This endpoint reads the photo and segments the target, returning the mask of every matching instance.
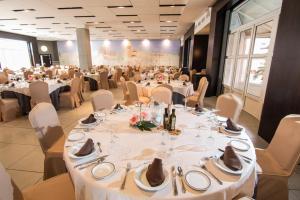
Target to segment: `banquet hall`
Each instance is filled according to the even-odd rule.
[[[299,83],[300,67],[300,11],[300,1],[296,0],[0,0],[0,200],[177,200],[300,200],[300,88]]]

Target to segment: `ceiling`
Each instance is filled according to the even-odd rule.
[[[160,39],[164,38],[179,39],[202,13],[211,5],[216,1],[214,0],[0,0],[0,30],[27,35],[34,36],[42,40],[71,40],[76,39],[76,28],[81,28],[88,27],[90,31],[90,36],[92,40],[114,39],[141,39],[145,38],[152,39]]]

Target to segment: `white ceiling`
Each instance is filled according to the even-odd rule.
[[[69,40],[76,39],[76,28],[89,27],[92,40],[105,39],[140,39],[144,38],[155,39],[165,38],[169,37],[175,39],[180,38],[194,22],[196,18],[202,14],[207,8],[215,2],[215,0],[0,0],[0,30],[34,36],[39,39],[52,40]],[[76,9],[60,10],[59,7],[82,7],[82,9]],[[12,11],[19,9],[35,9],[35,11],[22,11],[18,12]],[[122,8],[111,8],[111,6],[133,6]],[[180,6],[166,6],[162,7],[159,5],[175,5],[178,4],[184,4]],[[53,17],[55,18],[38,19],[35,17]],[[82,17],[78,18],[74,16],[94,16],[92,17]],[[116,16],[118,15],[127,15],[125,16]],[[17,19],[15,20],[7,20],[9,19]]]

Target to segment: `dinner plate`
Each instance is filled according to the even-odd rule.
[[[95,122],[87,124],[82,123],[83,119],[84,120],[88,118],[86,117],[81,119],[77,122],[82,126],[93,126],[97,124],[97,119]]]
[[[240,128],[242,128],[240,131],[236,131],[230,130],[225,127],[224,126],[224,130],[228,133],[236,135],[242,134],[241,133],[243,129],[241,126]]]
[[[180,104],[174,104],[174,107],[177,108],[184,108],[184,105]]]
[[[250,145],[245,141],[237,140],[232,140],[228,143],[235,149],[241,151],[248,151],[250,149]]]
[[[96,155],[97,151],[96,152],[96,148],[94,148],[93,152],[90,153],[90,154],[83,156],[77,156],[75,155],[81,148],[84,144],[84,143],[80,144],[76,144],[74,145],[70,148],[69,149],[68,153],[69,157],[73,158],[74,159],[79,159],[88,158]]]
[[[100,180],[105,178],[111,175],[115,172],[115,167],[113,163],[107,162],[103,162],[101,163],[100,163],[94,167],[92,168],[91,173],[94,178]]]
[[[232,170],[226,166],[221,158],[220,157],[218,158],[212,159],[212,161],[215,165],[216,166],[223,171],[229,173],[229,174],[238,175],[242,174],[243,170],[243,162],[241,158],[240,161],[242,165],[242,169],[236,171]]]
[[[135,172],[134,180],[137,186],[143,190],[153,192],[158,191],[163,189],[169,184],[170,176],[167,170],[163,169],[164,175],[165,175],[165,179],[163,183],[161,185],[154,187],[150,186],[146,177],[146,173],[148,168],[148,165],[144,165],[144,166],[138,168]]]
[[[211,181],[209,177],[207,175],[200,171],[194,170],[190,170],[192,171],[188,171],[185,175],[185,181],[189,187],[195,190],[200,191],[206,191],[211,185]]]
[[[72,132],[74,133],[71,132],[68,137],[68,140],[71,141],[77,141],[81,140],[85,137],[84,133],[78,132]]]
[[[226,122],[227,120],[227,118],[226,117],[218,116],[216,117],[219,122]]]

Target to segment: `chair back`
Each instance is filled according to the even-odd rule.
[[[39,103],[31,110],[28,117],[31,125],[36,131],[36,133],[39,139],[43,138],[46,133],[48,127],[60,126],[60,121],[59,121],[57,113],[53,105],[49,103]]]
[[[117,68],[114,75],[114,79],[116,82],[120,82],[120,78],[122,75],[122,69],[121,68]]]
[[[72,79],[71,84],[71,94],[78,94],[80,92],[81,84],[81,79],[76,77]]]
[[[6,171],[3,165],[0,162],[0,199],[3,200],[14,200],[14,188],[12,182],[12,180],[10,176]]]
[[[29,89],[31,97],[31,101],[33,106],[39,103],[44,102],[51,103],[51,100],[49,94],[49,88],[47,83],[42,81],[35,81],[29,84]]]
[[[8,81],[8,77],[6,76],[5,72],[0,72],[0,84],[3,84],[7,82]]]
[[[156,101],[160,103],[164,103],[169,105],[172,104],[172,91],[169,89],[165,87],[157,87],[153,89],[151,93],[153,100]]]
[[[126,82],[126,83],[129,94],[130,99],[132,102],[137,101],[139,101],[139,98],[137,88],[136,83],[132,81],[130,81]]]
[[[209,83],[206,77],[202,77],[199,82],[199,85],[197,90],[198,94],[198,101],[201,107],[203,107],[203,101],[208,87]]]
[[[282,168],[285,172],[286,171],[290,176],[293,171],[299,160],[300,156],[300,115],[292,114],[288,115],[281,120],[278,126],[274,136],[271,142],[267,148],[267,152],[273,157]]]
[[[94,111],[98,111],[104,109],[110,109],[112,108],[114,104],[114,100],[112,92],[108,91],[110,90],[104,90],[102,89],[95,92],[92,97],[92,104]]]
[[[182,72],[176,72],[173,77],[174,80],[178,79],[180,77],[181,73]]]
[[[142,78],[140,72],[135,72],[134,75],[134,81],[137,82],[142,80]]]
[[[170,89],[173,94],[173,87],[171,85],[167,84],[161,84],[156,87],[164,87],[169,89],[169,91]]]
[[[193,82],[193,75],[197,73],[197,70],[194,69],[189,71],[190,75],[190,81]]]
[[[53,71],[50,69],[49,69],[45,71],[45,73],[49,78],[50,79],[54,78],[53,77]]]
[[[29,75],[33,75],[33,72],[31,71],[25,71],[23,72],[24,76],[24,79],[27,80],[28,80],[29,76]]]
[[[183,74],[179,76],[179,80],[182,81],[189,81],[189,76],[185,74]]]
[[[75,73],[75,77],[79,78],[84,74],[82,72],[78,71],[76,72]]]
[[[123,92],[123,94],[125,97],[128,91],[126,84],[125,78],[122,76],[120,78],[122,90]]]
[[[219,110],[217,113],[219,115],[230,118],[235,122],[237,122],[239,118],[240,113],[242,109],[242,100],[238,97],[235,95],[231,93],[225,93],[227,94],[220,95],[217,100],[216,105],[216,109]]]
[[[68,73],[64,72],[60,75],[59,79],[60,77],[61,80],[65,80],[69,79],[69,77]]]
[[[68,76],[70,80],[71,79],[74,78],[75,72],[76,71],[72,68],[69,68],[68,72]]]
[[[108,71],[104,70],[106,71],[101,71],[99,77],[100,75],[100,84],[102,89],[104,89],[108,90],[109,88],[108,75]]]

